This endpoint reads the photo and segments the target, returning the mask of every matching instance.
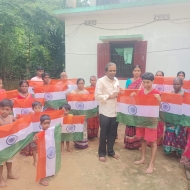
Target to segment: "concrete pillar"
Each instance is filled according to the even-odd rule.
[[[76,0],[66,0],[66,6],[69,7],[76,8]]]

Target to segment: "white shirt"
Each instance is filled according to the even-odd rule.
[[[114,77],[114,80],[109,79],[107,76],[105,76],[101,78],[97,81],[95,92],[95,97],[99,102],[99,113],[104,115],[108,117],[116,117],[116,116],[117,98],[112,99],[108,99],[109,97],[109,95],[111,95],[115,92],[119,92],[120,88],[119,82],[117,78]]]

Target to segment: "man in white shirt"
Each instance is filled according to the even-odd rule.
[[[107,161],[105,157],[108,152],[108,156],[110,156],[114,158],[119,159],[119,156],[115,154],[113,148],[115,141],[117,133],[118,122],[116,122],[116,116],[117,98],[118,94],[120,91],[120,87],[118,79],[115,77],[116,73],[116,65],[111,62],[106,65],[105,70],[106,75],[98,80],[96,86],[95,94],[95,98],[99,101],[100,126],[101,130],[100,132],[99,151],[98,149],[99,156],[99,160],[103,162]],[[107,145],[107,152],[106,149],[106,143]]]
[[[31,81],[43,81],[42,78],[42,74],[44,73],[44,69],[40,66],[39,66],[36,68],[36,72],[37,76],[32,78]]]

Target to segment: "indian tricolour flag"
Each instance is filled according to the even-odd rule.
[[[183,99],[182,95],[178,94],[168,93],[162,93],[161,98],[160,112],[160,116],[161,120],[165,122],[169,122],[175,124],[180,124],[181,120],[182,112],[182,103]]]
[[[61,139],[63,141],[79,141],[83,140],[83,132],[84,128],[85,116],[76,116],[71,115],[64,117],[62,128],[62,132]]]
[[[58,79],[52,79],[50,82],[51,85],[59,84],[57,85],[61,84],[62,85],[67,85],[68,87],[68,92],[71,92],[72,90],[76,90],[77,86],[76,81],[77,83],[77,79],[75,78],[71,79],[62,79],[64,80]]]
[[[45,100],[44,98],[38,98],[40,99],[35,98],[37,99],[18,99],[14,100],[13,112],[15,117],[20,114],[28,114],[33,111],[32,107],[32,103],[36,101],[40,102],[42,105],[42,111],[43,109],[43,108]]]
[[[36,181],[38,181],[43,178],[55,175],[57,173],[58,173],[61,167],[61,128],[59,123],[58,125],[51,127],[48,129],[37,134],[38,138],[38,159],[37,166]]]
[[[69,94],[67,97],[68,103],[71,107],[71,113],[74,115],[85,115],[86,117],[86,119],[97,116],[98,108],[97,101],[95,99],[94,94]]]
[[[39,86],[35,87],[34,91],[35,93],[35,98],[45,98],[46,100],[44,107],[45,108],[51,108],[58,109],[58,108],[63,106],[66,102],[66,95],[68,87],[65,85],[42,85],[44,86]]]
[[[0,100],[5,99],[14,99],[18,97],[18,91],[16,90],[12,90],[10,91],[0,92]]]
[[[190,127],[190,93],[186,92],[185,92],[183,97],[182,110],[182,114],[181,125],[185,126]]]
[[[173,83],[174,77],[155,77],[154,81],[153,88],[156,89],[161,92],[169,92],[173,91]]]
[[[51,119],[50,127],[57,125],[59,123],[61,123],[62,125],[63,121],[63,114],[64,114],[63,110],[52,110],[54,111],[49,111],[36,113],[32,114],[32,120],[33,130],[34,132],[38,132],[41,131],[42,128],[40,124],[40,117],[45,114],[49,115]]]
[[[32,123],[31,122],[31,115],[28,115],[10,124],[6,125],[0,127],[0,164],[5,161],[11,158],[24,147],[29,144],[32,140],[34,136]]]
[[[190,92],[190,80],[183,80],[183,86],[182,87],[184,91],[185,89],[185,92]]]
[[[43,81],[34,81],[28,80],[29,85],[28,92],[33,95],[34,95],[34,88],[37,86],[42,86],[43,85]]]
[[[157,99],[152,95],[141,96],[135,95],[137,96],[131,97],[130,95],[133,90],[128,90],[130,91],[125,91],[125,93],[118,96],[117,115],[117,121],[126,125],[131,126],[140,126],[145,127],[154,128],[157,126],[159,115],[159,103]]]

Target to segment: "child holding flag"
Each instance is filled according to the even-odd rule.
[[[157,128],[156,130],[157,125],[157,123],[153,131],[149,128],[143,127],[139,127],[139,129],[137,125],[136,133],[137,137],[138,137],[142,138],[141,145],[141,156],[142,154],[141,160],[135,162],[135,164],[144,164],[145,162],[146,148],[147,144],[147,140],[150,141],[150,137],[148,140],[147,137],[149,135],[151,135],[151,156],[151,160],[147,169],[146,172],[148,174],[152,173],[154,169],[154,163],[156,155],[157,149]],[[160,103],[161,101],[160,96],[160,92],[156,90],[152,87],[154,79],[154,75],[151,73],[147,72],[142,75],[143,84],[144,88],[139,92],[138,96],[154,95]],[[135,96],[136,94],[134,91],[131,95],[131,96]]]
[[[47,130],[50,126],[51,120],[51,118],[49,117],[50,116],[45,114],[41,116],[40,119],[40,123],[43,131]],[[39,183],[44,186],[48,186],[49,184],[46,178],[41,178],[43,179],[40,179]],[[33,139],[35,141],[39,140],[38,139],[38,135],[35,135]]]
[[[71,110],[71,106],[69,104],[65,104],[63,107],[64,112],[64,116],[68,116],[71,115],[72,117],[72,114],[69,114],[70,110]],[[62,141],[61,144],[61,154],[63,154],[64,150],[64,141]],[[72,151],[69,147],[69,141],[66,141],[66,145],[67,149],[68,152],[72,152]]]
[[[15,121],[16,119],[11,115],[10,115],[12,111],[13,106],[13,102],[11,100],[5,99],[0,102],[0,114],[1,112],[0,119],[0,126],[3,126],[11,123]],[[3,177],[3,165],[6,164],[7,170],[7,176],[9,179],[13,179],[18,180],[19,178],[12,173],[12,162],[14,161],[14,157],[11,158],[5,162],[1,163],[0,168],[0,188],[6,187],[6,184]]]
[[[33,164],[36,168],[37,161],[36,156],[37,149],[37,145],[34,141],[30,143],[30,147],[32,148],[33,156]],[[32,108],[35,114],[36,113],[42,112],[42,104],[38,101],[36,101],[32,103]]]

